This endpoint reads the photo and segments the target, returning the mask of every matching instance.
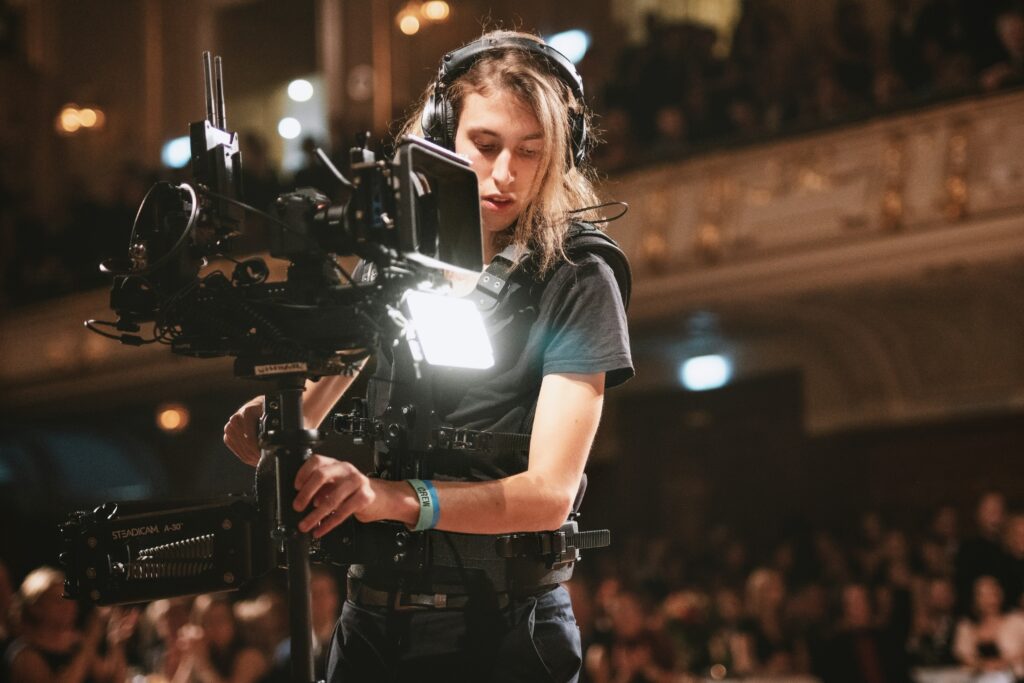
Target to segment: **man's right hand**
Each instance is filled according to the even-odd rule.
[[[249,465],[256,466],[260,458],[260,452],[258,436],[260,419],[263,414],[263,397],[259,396],[242,405],[230,418],[224,427],[224,443],[240,460]]]

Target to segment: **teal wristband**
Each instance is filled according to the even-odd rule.
[[[412,530],[417,531],[422,531],[434,528],[438,521],[440,509],[437,497],[437,493],[432,481],[426,481],[415,479],[406,479],[407,483],[413,488],[420,506],[417,524]]]

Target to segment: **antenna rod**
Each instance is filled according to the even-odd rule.
[[[204,51],[202,54],[204,75],[206,115],[207,121],[212,125],[217,126],[217,113],[215,107],[213,79],[211,65],[211,56],[209,51]]]
[[[214,58],[215,72],[215,83],[218,118],[218,127],[222,130],[227,131],[226,118],[226,111],[221,57],[219,55]]]

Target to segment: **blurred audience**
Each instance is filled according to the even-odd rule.
[[[968,0],[890,0],[888,30],[877,33],[868,24],[864,0],[841,0],[835,3],[830,28],[805,45],[795,34],[786,3],[746,2],[734,30],[728,54],[720,58],[714,54],[715,33],[698,24],[665,22],[652,14],[647,21],[647,41],[622,52],[614,75],[602,90],[600,111],[611,133],[600,159],[602,171],[627,163],[641,163],[651,157],[665,157],[730,139],[741,139],[864,116],[879,108],[890,109],[952,95],[994,90],[1024,82],[1024,5],[1018,0],[975,2]],[[621,117],[627,117],[631,134],[623,134]]]
[[[848,528],[817,528],[813,523],[793,523],[769,546],[751,544],[742,530],[719,525],[706,531],[704,545],[683,547],[666,537],[630,538],[618,552],[594,553],[593,562],[582,562],[569,586],[585,651],[583,683],[672,683],[702,678],[815,679],[830,683],[889,683],[932,679],[920,672],[938,671],[960,681],[984,674],[991,681],[1013,681],[1024,676],[1024,618],[1018,593],[1024,580],[1024,512],[1008,513],[1004,494],[989,490],[977,502],[977,532],[961,540],[955,507],[944,505],[920,515],[921,525],[897,521],[867,510]],[[147,606],[135,637],[135,612],[100,609],[79,616],[76,604],[61,599],[62,574],[42,567],[27,576],[13,601],[15,619],[5,655],[10,677],[0,668],[0,682],[71,681],[126,681],[143,674],[150,683],[272,683],[289,680],[290,651],[285,595],[273,579],[249,588],[245,597],[223,594],[154,601]],[[311,583],[316,671],[323,676],[324,645],[332,635],[343,595],[333,569],[314,565]],[[968,608],[958,614],[956,586],[970,585]],[[3,572],[0,564],[0,605],[3,600]]]
[[[735,531],[708,530],[711,551],[668,546],[660,572],[651,573],[650,553],[622,552],[617,568],[574,577],[574,603],[589,605],[579,616],[587,652],[586,669],[590,681],[680,681],[694,675],[715,679],[748,676],[781,679],[808,675],[826,682],[907,682],[920,671],[947,670],[954,676],[972,676],[971,670],[1006,671],[1015,666],[1024,638],[1019,629],[1019,604],[1004,608],[1003,593],[1024,579],[1023,565],[1000,563],[1000,579],[985,575],[973,578],[971,617],[957,617],[955,588],[992,558],[992,546],[976,543],[984,530],[1003,558],[1024,556],[1024,515],[1006,515],[1003,494],[989,491],[978,502],[979,534],[961,541],[955,508],[944,504],[925,516],[921,527],[892,524],[876,512],[865,512],[852,535],[836,529],[796,530],[758,553]],[[977,647],[978,635],[998,634],[999,657],[984,658],[991,646]],[[643,542],[649,548],[662,546],[664,539]],[[743,567],[743,581],[736,583],[737,567]],[[594,568],[585,563],[577,572]]]

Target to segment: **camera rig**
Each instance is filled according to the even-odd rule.
[[[158,183],[147,193],[135,217],[126,257],[106,260],[100,268],[114,277],[110,303],[117,320],[85,322],[90,330],[129,345],[164,343],[176,354],[200,357],[235,357],[235,375],[272,381],[265,397],[255,495],[159,507],[150,503],[110,503],[71,515],[62,528],[66,596],[108,605],[235,588],[275,567],[287,565],[293,681],[313,681],[309,586],[310,536],[296,530],[300,514],[292,509],[294,476],[319,439],[318,431],[303,429],[301,396],[307,379],[353,372],[373,348],[418,343],[406,300],[408,292],[444,288],[449,273],[480,270],[482,255],[477,180],[467,161],[415,136],[402,139],[392,159],[379,159],[364,145],[351,150],[350,179],[344,177],[321,151],[317,151],[339,181],[336,202],[316,189],[303,188],[278,196],[270,212],[242,202],[240,137],[227,129],[221,58],[203,54],[206,118],[190,125],[192,184]],[[261,215],[267,227],[264,251],[288,262],[286,280],[272,283],[264,257],[238,255],[239,238],[245,236],[247,214]],[[331,560],[351,564],[370,552],[400,551],[358,541],[355,522],[346,522]],[[336,257],[358,256],[378,274],[372,283],[357,283]]]
[[[161,506],[149,502],[107,503],[90,512],[74,512],[62,526],[66,597],[109,605],[236,588],[278,566],[287,567],[293,682],[313,682],[309,558],[341,564],[385,562],[396,570],[421,571],[431,559],[453,554],[452,563],[498,577],[505,586],[548,585],[567,579],[581,550],[609,545],[608,531],[579,531],[573,519],[556,532],[488,537],[434,532],[411,534],[402,524],[348,520],[318,542],[298,531],[292,482],[320,439],[319,431],[304,428],[301,397],[308,379],[355,372],[372,349],[390,349],[399,376],[421,378],[432,361],[427,331],[415,323],[421,296],[447,288],[452,273],[479,274],[483,254],[477,179],[466,160],[441,147],[412,136],[401,139],[392,159],[378,159],[364,144],[350,151],[350,180],[318,149],[318,154],[339,181],[335,201],[318,190],[304,187],[277,197],[270,212],[244,203],[238,134],[227,131],[221,59],[203,53],[207,118],[190,125],[192,184],[157,183],[145,196],[133,225],[127,257],[106,260],[101,268],[114,277],[110,300],[116,321],[87,320],[88,329],[127,345],[166,344],[176,354],[198,357],[235,357],[234,375],[272,382],[265,394],[254,494]],[[437,447],[483,453],[498,446],[528,448],[528,436],[456,430],[438,422],[428,381],[393,382],[385,414],[369,417],[361,410],[335,417],[335,431],[378,443],[377,475],[393,479],[421,477],[419,454]],[[238,254],[248,214],[261,215],[267,228],[262,250],[288,263],[286,280],[274,283],[264,257]],[[358,256],[376,276],[357,280],[339,263],[338,256]],[[448,301],[476,308],[469,300],[446,297]],[[488,298],[497,295],[478,283]],[[464,553],[452,543],[458,535]]]

